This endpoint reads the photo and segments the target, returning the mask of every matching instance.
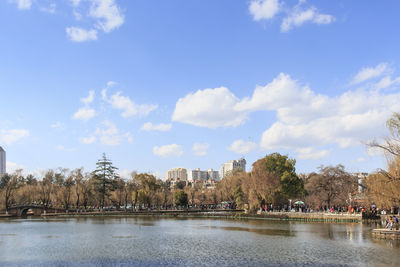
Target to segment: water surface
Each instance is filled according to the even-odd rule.
[[[305,223],[281,221],[205,219],[183,219],[119,217],[109,218],[92,217],[88,218],[57,218],[47,219],[35,218],[11,220],[0,220],[0,265],[11,266],[28,265],[37,266],[78,266],[82,265],[95,266],[129,266],[133,265],[150,266],[160,265],[179,266],[320,266],[397,266],[400,262],[400,245],[399,241],[377,240],[371,238],[370,231],[373,226],[358,223],[342,224],[318,223]]]

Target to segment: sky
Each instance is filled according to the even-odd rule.
[[[297,173],[315,172],[319,166],[343,164],[350,172],[371,172],[387,165],[380,151],[370,149],[364,144],[389,135],[384,123],[395,112],[400,112],[400,33],[400,1],[344,0],[331,1],[293,0],[163,0],[1,0],[0,6],[0,144],[7,152],[7,172],[20,168],[39,177],[43,170],[61,167],[70,169],[82,167],[88,172],[94,170],[96,161],[105,153],[119,169],[122,176],[127,177],[130,171],[149,172],[163,179],[168,169],[178,167],[219,170],[223,162],[244,157],[250,172],[252,163],[270,153],[278,152],[296,160]]]

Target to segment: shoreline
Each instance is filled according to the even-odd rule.
[[[241,210],[224,210],[210,211],[194,210],[190,211],[180,210],[173,210],[171,211],[143,211],[131,212],[123,211],[101,212],[86,212],[52,213],[42,214],[39,216],[43,218],[60,217],[66,218],[89,217],[143,217],[186,218],[210,218],[233,219],[250,219],[263,220],[286,221],[318,222],[335,222],[339,223],[343,222],[347,223],[349,222],[358,223],[363,222],[362,215],[360,214],[346,214],[324,213],[304,213],[282,212],[270,212],[259,214],[248,214]],[[20,217],[9,215],[0,215],[0,218],[23,218]]]

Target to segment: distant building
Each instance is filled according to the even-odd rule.
[[[220,176],[222,180],[228,173],[233,171],[234,170],[239,170],[246,171],[246,160],[243,158],[242,158],[238,160],[232,160],[222,164],[220,172]]]
[[[175,184],[176,182],[183,181],[187,181],[187,170],[184,168],[175,168],[168,171],[167,170],[166,176],[166,180],[173,182]]]
[[[168,171],[166,175],[166,179],[171,180],[187,180],[187,170],[184,168],[173,168]]]
[[[354,173],[352,174],[358,178],[358,193],[361,194],[362,194],[364,190],[362,185],[364,184],[364,180],[368,177],[368,173],[360,172],[356,172],[358,173]]]
[[[215,171],[211,168],[207,170],[208,174],[208,180],[218,181],[220,178],[219,171]]]
[[[206,171],[202,171],[198,168],[191,170],[189,170],[188,175],[188,180],[189,182],[200,181],[206,181],[210,180],[217,181],[219,180],[219,172],[212,169],[211,168]]]
[[[6,173],[6,153],[4,149],[0,146],[0,176]]]

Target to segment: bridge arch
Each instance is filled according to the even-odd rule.
[[[46,212],[44,211],[51,213],[65,212],[65,210],[64,209],[50,208],[46,208],[46,210],[43,206],[35,205],[17,205],[10,208],[8,209],[9,213],[19,217],[26,217],[29,210],[31,210],[32,211],[34,216],[39,216],[44,213]]]

